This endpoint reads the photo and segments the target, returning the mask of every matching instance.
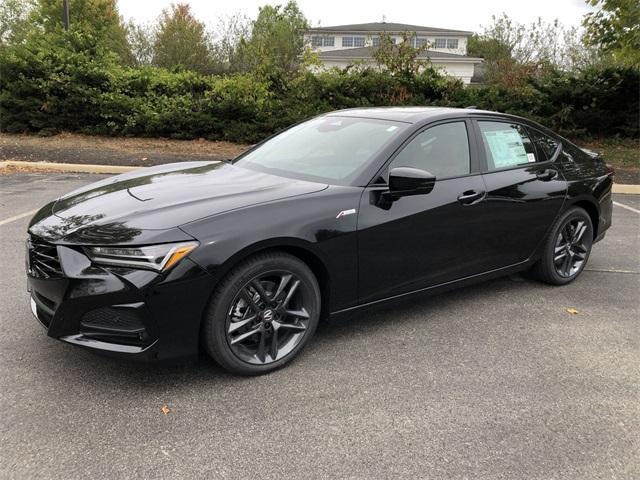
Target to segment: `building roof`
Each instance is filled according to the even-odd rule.
[[[398,23],[380,22],[372,22],[370,23],[352,24],[333,26],[310,28],[310,32],[397,32],[403,32],[408,31],[410,32],[423,33],[450,34],[455,35],[472,35],[474,32],[449,29],[437,28],[425,26]]]
[[[351,59],[356,60],[373,58],[374,53],[377,47],[368,46],[370,47],[347,48],[323,51],[318,53],[318,57],[322,60],[337,59],[343,59],[347,60]],[[422,51],[418,56],[418,58],[435,60],[439,59],[458,60],[466,60],[473,61],[480,63],[482,59],[451,53],[432,50]]]

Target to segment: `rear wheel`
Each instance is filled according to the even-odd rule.
[[[573,207],[566,212],[557,220],[546,241],[542,257],[533,269],[534,276],[547,283],[555,285],[561,285],[569,283],[577,278],[584,268],[589,257],[593,241],[593,227],[591,219],[587,212],[579,207]]]
[[[317,326],[320,312],[320,291],[316,278],[306,264],[297,258],[286,253],[274,252],[255,256],[234,268],[219,285],[210,302],[204,322],[204,344],[209,354],[224,368],[236,374],[253,375],[269,372],[276,369],[293,359],[313,335]]]

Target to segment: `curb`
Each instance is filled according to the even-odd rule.
[[[36,170],[51,170],[63,172],[84,173],[111,174],[117,174],[148,167],[132,166],[113,166],[105,165],[83,164],[58,163],[52,162],[40,162],[18,161],[9,160],[0,162],[0,170],[11,166],[18,167],[24,167]],[[626,184],[617,184],[613,184],[612,192],[618,194],[636,194],[640,195],[640,185]]]
[[[613,193],[624,194],[640,194],[640,185],[626,184],[615,184],[614,182],[612,190]]]
[[[35,170],[42,170],[62,172],[85,173],[108,174],[115,174],[124,173],[129,171],[147,167],[117,166],[104,165],[82,164],[59,163],[51,162],[39,162],[19,161],[9,160],[0,162],[0,170],[5,168],[12,167],[28,168]]]

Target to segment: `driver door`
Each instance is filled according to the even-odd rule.
[[[388,186],[370,185],[361,197],[358,220],[359,270],[359,301],[365,303],[448,282],[484,271],[482,246],[476,240],[476,232],[483,228],[483,219],[478,215],[477,204],[483,200],[486,193],[483,179],[478,173],[475,143],[470,141],[470,124],[462,119],[430,126],[414,135],[391,161],[384,174],[388,180],[388,170],[397,167],[411,167],[428,171],[437,178],[431,193],[402,197],[387,201]]]

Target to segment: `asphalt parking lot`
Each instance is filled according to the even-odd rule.
[[[19,216],[66,192],[100,177],[93,175],[49,174],[13,174],[0,177],[0,228],[4,265],[0,280],[0,478],[407,478],[620,479],[640,476],[640,196],[616,195],[614,211],[614,225],[604,241],[595,246],[586,271],[575,283],[565,287],[550,287],[516,275],[438,296],[370,310],[321,328],[304,353],[286,369],[255,379],[231,377],[208,360],[180,366],[146,366],[107,359],[48,338],[29,311],[24,274],[23,248],[29,216]],[[172,410],[167,416],[160,411],[165,404]]]

